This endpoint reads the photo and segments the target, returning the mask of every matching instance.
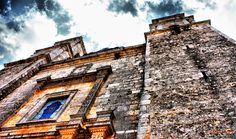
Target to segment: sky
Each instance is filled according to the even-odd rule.
[[[228,36],[236,40],[236,0],[75,0],[1,0],[0,5],[0,69],[3,68],[3,64],[6,63],[26,58],[33,54],[38,49],[52,46],[54,42],[78,36],[83,36],[83,38],[87,52],[93,52],[105,48],[109,48],[123,46],[137,45],[145,42],[144,37],[144,32],[147,32],[152,19],[158,18],[179,13],[185,13],[185,15],[194,15],[196,21],[211,19],[212,26],[216,28]]]

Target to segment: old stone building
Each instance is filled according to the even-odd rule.
[[[152,20],[149,32],[145,33],[145,43],[139,45],[106,49],[91,53],[87,53],[81,36],[74,38],[57,42],[51,47],[38,50],[29,58],[6,64],[4,69],[0,71],[0,138],[43,138],[48,139],[61,138],[65,139],[74,138],[82,139],[91,138],[139,139],[176,138],[236,138],[236,43],[212,27],[209,20],[205,21],[195,22],[193,16],[186,17],[183,13],[171,16]]]

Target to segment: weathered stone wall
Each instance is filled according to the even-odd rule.
[[[115,118],[113,122],[116,133],[116,138],[136,138],[137,130],[138,119],[140,98],[143,85],[144,47],[139,46],[139,47],[128,50],[118,51],[117,54],[118,55],[115,59],[114,53],[107,54],[104,60],[101,56],[101,60],[97,61],[94,59],[95,61],[83,63],[80,63],[81,60],[77,60],[78,64],[72,64],[57,66],[53,67],[53,65],[43,69],[33,77],[26,82],[14,91],[6,98],[0,103],[0,111],[8,113],[1,116],[2,120],[14,112],[17,108],[21,107],[17,112],[17,113],[12,116],[4,123],[3,127],[14,127],[17,122],[30,110],[35,103],[37,99],[41,97],[46,94],[54,92],[70,90],[71,88],[80,90],[80,92],[84,92],[86,94],[80,95],[78,94],[77,100],[72,100],[69,107],[65,110],[65,114],[58,120],[63,121],[68,120],[68,114],[75,114],[77,108],[77,111],[82,103],[81,102],[91,88],[85,85],[86,89],[78,83],[78,85],[69,83],[61,87],[56,85],[51,88],[46,89],[36,93],[34,89],[37,84],[36,80],[42,78],[49,76],[53,79],[61,78],[66,77],[70,75],[77,74],[90,73],[96,71],[97,68],[102,67],[109,65],[112,67],[112,73],[102,87],[96,99],[94,104],[90,110],[89,114],[86,118],[96,118],[96,113],[98,112],[111,110],[114,114]],[[5,108],[9,109],[8,111],[4,111]],[[15,96],[21,96],[17,98]],[[22,106],[20,105],[25,104]]]
[[[96,108],[96,112],[109,110],[113,111],[115,118],[113,122],[116,133],[116,137],[114,137],[118,139],[127,138],[131,139],[136,138],[137,132],[138,119],[139,109],[140,98],[143,85],[143,76],[144,48],[134,50],[127,55],[125,51],[120,53],[121,57],[120,59],[94,63],[90,70],[88,72],[92,71],[97,68],[106,65],[112,65],[112,74],[108,78],[107,82],[103,86],[97,98],[96,97],[95,105],[93,106],[91,112]]]
[[[204,25],[193,26],[191,30],[182,32],[179,34],[172,34],[171,32],[167,32],[161,35],[155,37],[151,37],[147,40],[150,51],[147,61],[149,64],[149,77],[150,85],[145,90],[151,95],[150,114],[151,138],[235,138],[235,126],[236,128],[235,117],[236,112],[235,109],[236,102],[235,97],[236,89],[235,91],[236,55],[236,45],[223,36],[222,36],[209,25],[203,24]]]
[[[113,119],[113,125],[116,133],[113,137],[119,139],[127,138],[132,139],[155,138],[236,138],[236,94],[236,44],[209,25],[207,21],[201,22],[194,22],[193,16],[188,17],[184,17],[184,13],[170,17],[154,20],[150,27],[150,31],[146,34],[146,44],[124,48],[105,49],[94,53],[86,54],[81,37],[58,42],[52,48],[46,48],[36,52],[35,57],[43,55],[43,59],[37,59],[32,63],[19,64],[14,67],[1,72],[0,77],[1,77],[0,86],[14,86],[14,82],[21,81],[3,97],[1,97],[0,106],[0,125],[4,120],[2,136],[7,136],[11,131],[15,134],[23,135],[29,133],[36,134],[37,128],[44,132],[53,132],[58,135],[57,124],[69,122],[79,124],[86,126],[94,122],[98,122],[107,118],[99,117],[101,113],[109,115],[114,113],[114,119],[110,117],[107,119]],[[15,126],[36,104],[39,99],[46,95],[61,91],[67,91],[74,89],[79,89],[62,114],[52,126],[50,123],[41,123],[37,125],[23,125],[22,128]],[[102,67],[111,67],[112,73],[101,73],[97,70]],[[86,108],[82,118],[78,116],[81,106]],[[72,48],[68,47],[59,50],[60,45],[66,44],[71,43]],[[46,55],[53,51],[53,57],[49,62]],[[45,79],[51,80],[42,86],[39,86]],[[99,79],[99,87],[96,80],[104,76],[104,80]],[[90,97],[95,98],[95,102]],[[102,86],[99,91],[100,83]],[[44,78],[49,76],[52,78]]]
[[[23,103],[23,104],[17,113],[16,113],[9,119],[4,123],[2,127],[12,127],[16,126],[17,123],[28,114],[32,109],[36,109],[38,107],[39,103],[44,96],[47,95],[58,92],[67,91],[78,89],[75,94],[74,96],[66,108],[60,116],[57,121],[57,122],[68,121],[70,120],[70,115],[75,114],[77,113],[83,101],[86,97],[88,93],[92,87],[93,86],[93,82],[83,83],[79,83],[75,81],[74,82],[70,82],[70,84],[68,84],[58,87],[59,86],[49,87],[51,86],[42,89],[42,90],[35,92],[28,92],[27,96],[32,96],[26,102],[28,103]],[[6,107],[10,108],[9,103],[7,100],[6,103],[8,103],[8,104]],[[22,96],[25,97],[26,97],[24,92],[24,95],[21,91]],[[33,78],[29,80],[32,81],[36,78]],[[28,86],[28,88],[29,90],[31,86]],[[8,100],[11,98],[9,96]],[[36,76],[34,77],[38,77],[40,76]],[[15,94],[18,92],[14,92]],[[32,85],[34,84],[32,83],[31,83]],[[23,90],[26,91],[28,90]],[[34,94],[29,94],[32,93]],[[13,103],[15,102],[10,102]]]
[[[0,102],[0,123],[4,121],[7,117],[14,113],[18,108],[34,94],[36,87],[37,83],[36,80],[39,79],[49,76],[53,77],[51,78],[53,79],[58,78],[65,77],[69,75],[73,69],[73,67],[70,67],[66,68],[60,68],[53,70],[54,69],[50,70],[42,71],[37,74],[29,79],[25,82],[21,83],[23,84],[21,85],[12,92],[5,98]],[[27,74],[27,71],[25,71],[25,74]],[[32,68],[34,68],[33,66]]]
[[[4,76],[2,80],[1,79],[0,96],[0,100],[4,99],[6,97],[10,94],[16,89],[18,88],[30,78],[36,74],[39,70],[39,66],[40,66],[46,63],[46,61],[44,58],[36,60],[34,62],[29,59],[30,60],[26,60],[21,63],[22,61],[15,62],[7,64],[14,65],[12,64],[16,65],[16,69],[12,66],[13,67],[6,67],[10,69],[10,71],[14,71],[12,72],[16,74],[13,74],[9,77],[11,78],[6,78],[6,82],[5,80],[4,82],[5,78]],[[2,115],[0,115],[0,124],[2,121],[2,117],[5,117]],[[15,69],[17,72],[17,73],[14,72]],[[5,68],[2,72],[5,70],[6,70]],[[6,111],[3,112],[6,113]],[[25,66],[22,66],[23,65]]]
[[[1,88],[12,80],[12,77],[13,79],[15,75],[25,68],[31,64],[33,63],[31,62],[26,62],[28,63],[24,63],[12,66],[5,68],[0,71],[0,88]]]

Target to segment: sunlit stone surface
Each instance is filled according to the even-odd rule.
[[[193,16],[187,16],[181,14],[152,20],[150,31],[145,33],[146,43],[138,45],[105,49],[87,54],[82,37],[78,37],[56,42],[54,46],[36,51],[30,58],[6,64],[4,69],[0,71],[0,138],[11,138],[86,139],[112,139],[137,139],[194,138],[236,138],[236,125],[235,121],[236,113],[235,109],[236,105],[236,75],[236,46],[235,41],[225,36],[210,25],[210,20],[195,22]]]

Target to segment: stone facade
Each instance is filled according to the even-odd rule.
[[[212,27],[208,21],[195,22],[193,16],[185,17],[183,13],[171,16],[153,20],[150,25],[150,31],[145,34],[146,43],[139,45],[106,49],[87,54],[81,37],[74,38],[54,43],[54,46],[36,51],[30,58],[6,64],[4,69],[0,71],[0,138],[74,138],[100,138],[129,139],[136,138],[140,139],[159,138],[236,138],[236,95],[236,43]],[[66,96],[67,100],[55,117],[47,119],[33,120],[34,117],[48,100]]]

